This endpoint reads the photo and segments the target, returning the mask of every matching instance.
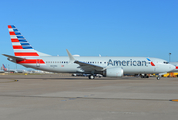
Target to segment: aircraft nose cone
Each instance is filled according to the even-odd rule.
[[[170,64],[169,67],[170,70],[175,70],[176,68],[176,66]]]

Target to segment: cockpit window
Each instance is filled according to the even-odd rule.
[[[164,64],[168,64],[170,62],[163,62]]]

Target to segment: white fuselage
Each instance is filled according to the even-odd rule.
[[[73,57],[77,60],[87,63],[95,65],[100,66],[106,69],[112,67],[119,67],[123,68],[124,74],[138,74],[143,73],[147,74],[156,73],[162,73],[170,71],[174,69],[174,66],[169,64],[165,63],[166,61],[161,59],[155,58],[148,58],[152,60],[150,61],[148,61],[146,57]],[[81,66],[77,64],[69,61],[69,57],[49,56],[45,56],[47,57],[39,57],[46,63],[44,64],[21,64],[22,65],[26,67],[30,67],[36,69],[53,72],[64,73],[70,73],[83,72],[87,73],[91,72],[90,70],[86,71],[88,70],[83,71],[80,67]],[[151,62],[153,62],[155,66],[153,66],[152,67]],[[95,73],[98,73],[96,70]]]

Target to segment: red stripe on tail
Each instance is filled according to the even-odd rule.
[[[11,25],[8,25],[8,28],[12,28]]]
[[[12,37],[11,42],[19,42],[19,40],[17,39],[13,39]]]
[[[9,32],[10,35],[16,35],[15,32]]]
[[[15,56],[40,56],[35,52],[15,52],[15,54],[14,52]]]
[[[23,49],[21,45],[15,45],[14,44],[13,49]]]

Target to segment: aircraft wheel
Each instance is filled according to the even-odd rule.
[[[89,75],[89,79],[94,79],[96,77],[93,75]]]
[[[159,77],[158,75],[157,80],[160,80],[160,76]]]

